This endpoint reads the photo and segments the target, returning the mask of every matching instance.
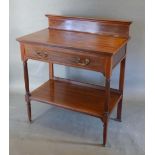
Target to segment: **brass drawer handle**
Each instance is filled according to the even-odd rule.
[[[44,52],[36,51],[37,56],[41,58],[47,58],[48,56],[47,52]]]
[[[85,66],[89,64],[90,62],[91,61],[87,58],[86,58],[83,60],[80,59],[82,58],[77,58],[77,64],[82,65],[80,66]]]
[[[44,56],[45,58],[49,56],[48,55],[47,52],[44,52]]]

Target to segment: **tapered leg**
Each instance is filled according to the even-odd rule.
[[[117,120],[121,122],[122,110],[122,99],[121,99],[118,104],[117,107]]]
[[[122,94],[122,98],[119,102],[117,106],[117,120],[121,121],[122,117],[121,119],[122,115],[122,107],[123,93],[124,83],[125,69],[125,65],[126,59],[125,58],[121,61],[120,66],[120,71],[119,86],[119,90],[120,90]]]
[[[108,120],[104,122],[103,129],[103,144],[105,147],[107,142],[107,138],[108,124]]]
[[[30,96],[29,89],[29,80],[28,73],[27,60],[23,62],[24,71],[24,75],[25,87],[26,92],[25,99],[27,103],[27,110],[29,122],[31,122],[31,105],[29,97]]]
[[[108,125],[109,117],[109,107],[110,93],[110,79],[106,78],[105,89],[106,87],[105,94],[106,98],[105,105],[104,109],[105,108],[103,119],[104,128],[103,129],[103,145],[106,146],[107,138]]]
[[[27,110],[29,122],[31,122],[31,103],[29,102],[27,102]]]

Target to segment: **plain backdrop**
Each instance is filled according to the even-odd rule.
[[[110,127],[111,136],[111,144],[116,148],[112,150],[102,150],[95,148],[96,152],[103,154],[112,154],[118,150],[118,154],[140,155],[144,153],[144,100],[145,86],[144,82],[145,68],[144,69],[145,61],[144,62],[145,54],[145,12],[144,8],[145,4],[144,0],[32,0],[10,0],[10,57],[9,55],[10,63],[10,100],[11,114],[10,119],[11,125],[10,129],[11,133],[11,147],[12,154],[18,154],[16,150],[21,149],[19,154],[30,149],[31,154],[35,154],[31,149],[35,142],[30,134],[41,133],[40,135],[43,135],[45,128],[43,128],[45,122],[45,126],[48,128],[50,116],[46,116],[34,122],[34,126],[29,127],[25,121],[25,107],[21,107],[24,103],[24,87],[23,68],[20,53],[19,43],[16,40],[16,38],[47,27],[48,25],[48,21],[44,14],[53,14],[60,15],[103,18],[129,20],[133,22],[130,29],[130,33],[131,39],[128,44],[127,53],[127,62],[126,66],[124,100],[128,108],[124,117],[124,125],[122,122],[122,130],[116,125],[112,123]],[[54,67],[56,76],[74,79],[79,81],[88,82],[100,85],[104,85],[104,78],[100,73],[56,65]],[[58,114],[56,110],[53,114],[53,122],[60,122],[60,124],[66,123],[65,125],[66,129],[57,134],[61,136],[61,132],[68,130],[70,131],[75,129],[74,127],[70,129],[70,124],[75,125],[77,129],[73,132],[79,131],[79,135],[81,133],[80,128],[78,128],[74,122],[77,118],[81,119],[82,124],[81,131],[85,130],[87,126],[90,130],[90,134],[88,131],[88,137],[94,134],[99,135],[95,128],[91,130],[89,122],[91,122],[79,115],[71,113],[71,115],[62,111],[61,112],[63,116],[64,120],[60,121],[57,117]],[[31,90],[39,85],[48,79],[48,64],[30,60],[29,63],[30,89]],[[117,87],[119,71],[119,66],[114,70],[111,83],[113,87]],[[93,148],[88,148],[86,152],[83,150],[84,146],[82,146],[77,149],[73,147],[73,150],[83,151],[83,154],[89,153],[89,154],[93,153]],[[46,105],[41,107],[39,105],[35,107],[37,115],[46,109]],[[60,129],[55,125],[49,127],[49,131],[44,136],[49,138],[53,128]],[[43,145],[43,149],[48,148],[55,151],[55,140],[53,143],[53,147],[50,148],[51,144]],[[56,152],[62,152],[60,154],[65,151],[66,154],[73,154],[70,152],[66,151],[66,146],[62,146],[62,150],[57,149]],[[43,126],[35,130],[38,122]],[[28,136],[29,137],[25,143],[22,140]],[[24,132],[26,137],[21,138]],[[126,138],[122,138],[120,132],[123,132],[122,136]],[[40,140],[38,145],[42,146]],[[19,143],[23,147],[18,147]],[[74,140],[76,134],[73,134]],[[70,123],[67,120],[68,119],[72,122]],[[119,132],[115,132],[117,128]],[[71,149],[68,145],[67,149]],[[46,117],[48,121],[44,120]],[[112,130],[114,126],[115,130]],[[112,142],[113,138],[114,142]]]
[[[66,15],[77,16],[92,17],[129,20],[133,22],[130,29],[130,33],[131,39],[128,45],[128,50],[126,70],[126,76],[125,85],[126,89],[136,90],[140,91],[144,91],[144,56],[144,36],[145,30],[144,21],[144,0],[116,0],[118,1],[109,0],[47,0],[46,1],[40,0],[35,1],[29,0],[11,0],[10,3],[10,89],[19,89],[23,90],[23,73],[22,62],[20,56],[20,50],[18,42],[16,40],[17,37],[48,27],[48,19],[43,15],[47,14]],[[79,80],[84,81],[90,82],[102,85],[104,81],[103,76],[99,73],[87,71],[66,67],[55,65],[55,75]],[[30,61],[30,70],[29,70],[31,86],[44,81],[48,80],[48,64],[35,62]],[[112,83],[116,84],[118,77],[118,72],[116,68],[113,74]]]

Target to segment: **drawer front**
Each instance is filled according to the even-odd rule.
[[[44,61],[51,62],[56,63],[54,64],[59,64],[76,67],[83,68],[91,70],[100,71],[98,72],[102,72],[104,71],[105,57],[100,57],[95,55],[85,54],[85,52],[71,50],[65,49],[51,48],[47,48],[40,46],[25,45],[25,53],[27,58]]]

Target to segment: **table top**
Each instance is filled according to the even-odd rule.
[[[40,31],[21,37],[17,39],[19,41],[25,43],[32,43],[50,46],[53,46],[63,48],[69,48],[82,50],[86,50],[90,52],[93,51],[100,53],[110,54],[112,55],[116,53],[117,53],[117,51],[127,43],[128,39],[128,38],[112,36],[113,35],[103,35],[87,33],[83,32],[69,31],[64,30],[50,29],[47,28]]]

